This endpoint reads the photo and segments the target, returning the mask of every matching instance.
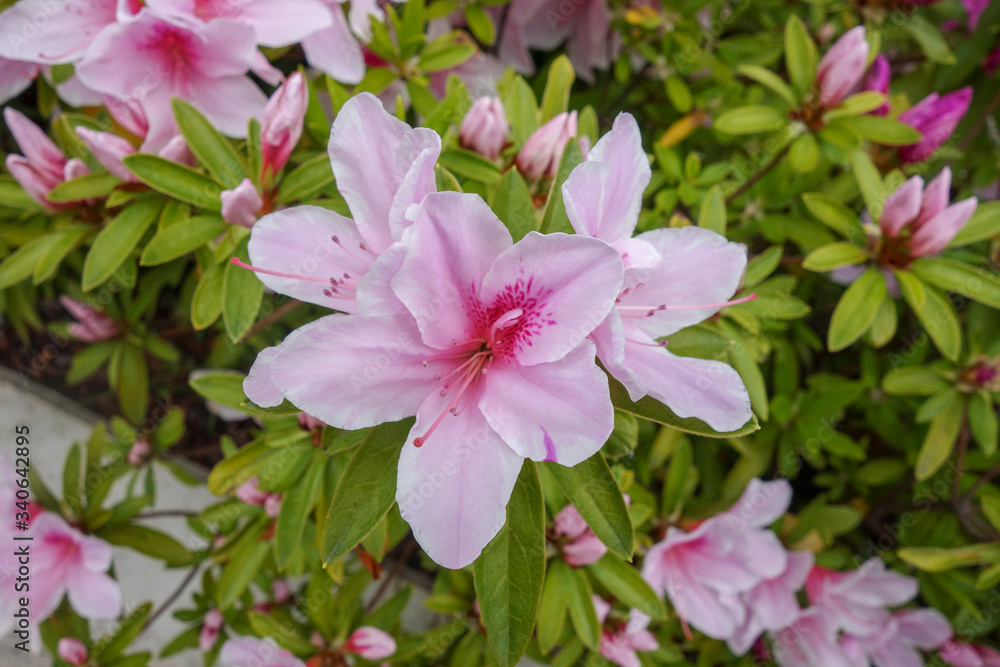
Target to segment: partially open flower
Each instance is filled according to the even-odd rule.
[[[859,26],[846,32],[830,49],[819,62],[814,86],[819,90],[820,104],[825,108],[835,107],[858,85],[865,73],[869,49],[865,36],[865,27]]]
[[[148,441],[144,439],[139,439],[133,443],[126,457],[126,461],[130,466],[137,467],[141,466],[144,462],[148,460],[153,451],[152,447]]]
[[[567,504],[556,516],[554,520],[554,533],[559,542],[559,549],[565,561],[573,567],[582,567],[593,563],[601,559],[607,552],[607,548],[589,527],[577,509],[571,504]]]
[[[537,179],[543,176],[555,176],[567,142],[577,135],[577,111],[559,113],[539,128],[526,140],[519,153],[516,160],[518,168],[530,178]]]
[[[396,643],[392,636],[380,629],[368,626],[362,626],[355,630],[349,637],[344,647],[345,651],[354,653],[367,660],[378,660],[388,658],[396,652]]]
[[[67,325],[67,333],[80,340],[92,343],[108,340],[118,335],[120,330],[116,324],[102,312],[88,305],[64,295],[60,297],[60,303],[78,320]]]
[[[946,141],[951,137],[956,127],[967,111],[972,100],[973,92],[972,87],[967,87],[941,97],[936,93],[931,94],[899,116],[899,121],[910,125],[922,134],[922,139],[916,144],[900,147],[899,152],[900,161],[904,164],[920,162],[927,159]]]
[[[80,667],[85,664],[88,658],[88,651],[85,645],[77,638],[66,637],[59,640],[57,647],[57,654],[60,659],[67,662],[75,667]]]
[[[245,178],[236,188],[224,191],[220,193],[222,217],[229,223],[249,228],[257,221],[263,201],[253,183],[249,178]]]
[[[203,653],[209,652],[215,645],[224,622],[223,616],[220,610],[216,609],[211,609],[205,616],[199,636],[199,646]]]
[[[462,145],[480,153],[490,159],[496,159],[499,155],[506,142],[509,128],[503,105],[499,98],[491,97],[484,97],[477,100],[463,119],[460,129],[460,141]]]
[[[294,72],[288,78],[272,95],[264,109],[261,125],[261,145],[262,151],[261,180],[266,186],[285,165],[301,136],[307,102],[308,92],[304,76],[299,72]]]

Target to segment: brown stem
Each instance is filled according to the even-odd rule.
[[[964,461],[967,451],[970,432],[968,420],[967,418],[963,420],[960,432],[957,446],[956,459],[956,473],[952,485],[952,492],[951,496],[954,502],[960,499],[960,484],[963,472]]]
[[[963,152],[969,146],[986,124],[988,118],[994,114],[1000,106],[1000,91],[998,91],[976,120],[969,132],[960,140],[956,146],[959,152]]]
[[[240,339],[239,343],[244,343],[250,338],[269,326],[295,310],[304,304],[300,301],[293,299],[279,307],[270,315],[258,323],[253,327]]]
[[[989,482],[1000,474],[1000,463],[999,463],[982,475],[970,488],[963,497],[968,500],[971,500],[982,486]]]
[[[200,568],[200,564],[196,564],[191,569],[184,579],[174,591],[154,613],[148,617],[140,633],[140,634],[150,627],[180,596],[197,574]]]
[[[199,514],[196,512],[184,510],[156,510],[135,515],[133,518],[138,520],[171,517],[178,517],[183,518],[194,517]]]
[[[394,564],[392,568],[384,578],[372,598],[367,605],[365,611],[366,614],[371,613],[392,582],[405,566],[415,551],[418,545],[414,538],[411,535],[407,544],[402,550],[397,561]]]
[[[749,179],[733,193],[726,198],[725,203],[728,205],[745,193],[751,188],[773,169],[790,150],[791,143],[788,143],[779,151],[769,163],[759,170]]]

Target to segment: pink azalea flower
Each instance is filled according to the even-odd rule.
[[[900,114],[898,120],[913,127],[922,134],[922,140],[913,145],[900,147],[899,152],[900,161],[904,164],[919,162],[929,159],[941,145],[950,138],[956,127],[967,111],[973,95],[972,87],[967,87],[941,97],[936,93],[932,93],[917,104]]]
[[[90,171],[83,162],[77,158],[67,160],[61,151],[41,129],[19,112],[8,106],[4,111],[4,118],[8,126],[24,155],[7,155],[6,166],[10,173],[34,200],[51,210],[58,210],[69,206],[64,204],[57,205],[48,202],[47,195],[56,186],[66,181],[86,174]]]
[[[402,237],[403,232],[411,223],[410,207],[420,203],[426,194],[435,191],[434,165],[440,152],[441,142],[436,132],[425,128],[414,129],[387,113],[377,98],[364,92],[345,103],[333,124],[329,150],[338,188],[352,212],[353,220],[322,207],[298,206],[267,214],[253,225],[248,251],[254,268],[263,283],[273,290],[300,300],[350,313],[357,312],[356,295],[362,279],[379,256]],[[269,400],[258,393],[259,400]]]
[[[88,658],[88,651],[86,646],[80,640],[70,637],[65,637],[60,639],[57,645],[57,656],[62,660],[76,667],[82,667],[86,662]]]
[[[266,515],[271,518],[277,518],[279,514],[282,500],[282,494],[269,493],[264,501],[263,506]]]
[[[867,561],[855,570],[840,572],[816,566],[810,573],[805,587],[811,604],[822,608],[835,622],[838,627],[853,635],[864,636],[878,631],[889,619],[887,607],[901,605],[916,596],[918,589],[916,580],[887,569],[881,558],[876,557]]]
[[[924,661],[920,651],[930,651],[938,648],[952,636],[951,626],[940,613],[932,609],[899,610],[885,619],[882,625],[862,637],[846,634],[841,640],[841,645],[848,656],[858,665],[873,665],[877,667],[923,667]]]
[[[727,639],[730,650],[736,655],[743,655],[749,650],[765,631],[778,631],[791,625],[799,615],[800,609],[796,595],[805,583],[813,564],[813,557],[811,552],[789,551],[787,555],[787,566],[784,572],[776,577],[763,580],[748,592],[741,594],[741,598],[746,610],[745,619],[732,636]]]
[[[516,161],[518,169],[532,179],[538,179],[544,176],[554,176],[558,169],[566,143],[577,135],[577,111],[559,113],[535,131],[525,142],[518,154]]]
[[[282,47],[298,43],[306,36],[331,24],[329,13],[320,0],[147,0],[147,6],[165,16],[175,16],[205,22],[220,18],[247,24],[253,28],[257,44],[268,47]]]
[[[269,667],[305,667],[305,663],[286,650],[278,646],[276,642],[270,637],[262,639],[254,637],[244,636],[230,639],[225,642],[219,654],[220,667],[246,667],[250,666]]]
[[[38,75],[40,67],[37,63],[9,59],[0,57],[0,105],[15,97],[28,88]]]
[[[258,218],[258,213],[263,205],[263,201],[253,183],[249,178],[245,178],[236,188],[220,192],[222,218],[229,223],[246,227],[251,229]]]
[[[945,642],[939,651],[939,655],[942,660],[953,667],[1000,667],[1000,653],[990,647],[984,645],[960,642],[952,639]]]
[[[355,429],[417,415],[400,459],[396,498],[402,515],[429,556],[444,567],[459,568],[471,563],[505,523],[505,507],[524,458],[574,465],[594,454],[612,431],[613,415],[605,378],[594,362],[594,347],[585,337],[610,309],[621,283],[622,269],[618,255],[603,242],[578,236],[529,234],[518,243],[477,195],[447,192],[427,194],[408,233],[408,244],[383,255],[359,287],[359,308],[366,316],[327,316],[293,332],[282,345],[261,354],[243,387],[258,405],[272,404],[284,397],[303,410],[338,428]]]
[[[752,416],[748,394],[739,373],[720,361],[674,356],[655,340],[713,316],[738,289],[746,264],[746,248],[706,229],[691,227],[653,230],[632,238],[641,206],[643,192],[651,177],[649,162],[642,148],[638,126],[631,114],[619,114],[611,131],[594,146],[584,163],[574,169],[562,188],[567,214],[577,233],[602,239],[620,251],[626,270],[625,284],[613,311],[592,336],[605,369],[625,385],[634,401],[648,394],[684,417],[696,417],[720,432],[738,429]]]
[[[74,62],[83,58],[89,46],[103,30],[119,21],[128,19],[132,13],[130,4],[121,0],[64,0],[60,2],[49,0],[21,0],[0,14],[0,57],[46,64],[54,64]]]
[[[502,102],[497,97],[482,97],[475,101],[461,123],[459,138],[461,145],[478,152],[490,159],[496,159],[506,143],[509,127]]]
[[[273,178],[284,167],[301,136],[307,104],[308,93],[305,77],[299,72],[295,72],[290,75],[285,83],[279,87],[267,102],[261,123],[262,158],[261,179],[266,188]]]
[[[68,333],[77,339],[92,343],[108,340],[118,335],[120,331],[117,325],[103,313],[88,305],[75,300],[63,294],[60,298],[60,302],[78,321],[71,323],[67,326]]]
[[[30,615],[33,620],[40,621],[52,615],[66,593],[73,608],[79,615],[89,619],[108,619],[117,617],[121,611],[122,597],[118,583],[106,573],[112,562],[112,550],[110,545],[97,538],[85,535],[69,525],[57,514],[43,511],[32,523],[30,530],[33,537],[32,564],[35,572],[45,572],[46,576],[33,579],[30,602]],[[3,582],[4,586],[11,582]]]
[[[582,567],[593,563],[601,559],[607,552],[607,548],[589,527],[577,509],[571,504],[567,504],[556,516],[554,520],[554,533],[557,539],[562,538],[559,548],[564,560],[573,567]]]
[[[279,604],[283,604],[291,598],[291,589],[288,583],[285,580],[277,579],[272,582],[272,596],[275,602]]]
[[[136,183],[140,181],[122,162],[122,158],[137,152],[134,146],[126,139],[113,133],[96,131],[79,125],[74,129],[96,160],[110,173],[125,182]],[[185,139],[179,134],[168,141],[166,145],[158,151],[158,156],[189,166],[196,166],[196,160],[188,148]]]
[[[366,660],[380,660],[392,656],[396,651],[396,643],[392,636],[380,629],[369,626],[362,626],[352,632],[344,646],[345,651],[356,654]]]
[[[149,126],[144,148],[151,151],[161,149],[176,132],[170,99],[174,97],[185,99],[198,109],[224,134],[235,137],[244,137],[249,117],[261,115],[267,98],[245,74],[255,63],[256,54],[254,30],[248,25],[225,19],[214,19],[202,25],[165,18],[146,8],[131,22],[116,24],[101,32],[91,45],[86,59],[78,65],[76,71],[82,82],[94,90],[120,99],[135,98],[141,105]]]
[[[217,609],[211,609],[205,616],[199,636],[199,647],[204,654],[211,651],[217,641],[221,629],[224,623],[224,619],[222,613]]]
[[[615,624],[609,627],[607,620],[611,606],[603,599],[595,595],[592,599],[599,622],[603,627],[599,650],[603,657],[621,667],[642,667],[637,651],[647,652],[656,650],[659,646],[656,637],[646,629],[650,621],[650,617],[637,609],[632,609],[626,622]]]
[[[146,439],[138,439],[132,445],[126,456],[126,461],[130,466],[137,467],[141,466],[149,459],[153,452],[151,444]]]
[[[238,487],[234,492],[236,497],[243,502],[251,505],[262,506],[267,498],[269,493],[259,488],[259,477],[253,476]]]
[[[872,91],[881,93],[887,95],[889,91],[890,79],[890,66],[888,60],[884,54],[878,54],[875,59],[864,76],[859,85],[859,91]],[[878,108],[870,112],[870,115],[887,116],[890,110],[890,106],[887,100]]]
[[[789,556],[774,533],[766,528],[785,513],[791,498],[791,486],[784,480],[765,482],[753,478],[737,502],[730,509],[706,520],[689,532],[670,526],[664,540],[650,548],[643,561],[642,575],[654,590],[669,597],[679,617],[710,637],[743,642],[749,625],[771,624],[771,619],[781,616],[788,602],[763,600],[771,593],[782,594],[797,577],[798,563],[792,565],[796,571],[789,573]],[[748,619],[747,600],[764,601],[755,620]],[[773,585],[753,592],[764,582],[776,579]]]
[[[869,48],[865,38],[865,27],[859,26],[848,31],[833,45],[819,62],[814,86],[818,89],[820,104],[825,108],[836,107],[858,85],[865,73]]]
[[[335,0],[324,0],[330,23],[322,29],[311,33],[301,40],[303,51],[308,63],[327,74],[338,81],[351,84],[360,82],[365,72],[365,64],[361,46],[353,33],[361,34],[365,40],[370,39],[371,35],[369,16],[382,18],[383,14],[375,2],[367,0],[360,2],[351,2],[350,18],[345,17],[342,3]]]
[[[817,607],[809,607],[800,613],[792,624],[772,635],[771,651],[779,667],[860,667],[844,651],[837,641],[837,623],[824,609]]]
[[[982,66],[988,75],[993,76],[1000,65],[1000,46],[998,46],[992,50],[983,61]]]

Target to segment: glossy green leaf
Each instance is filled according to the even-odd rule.
[[[95,238],[85,260],[81,282],[84,291],[88,291],[104,283],[121,266],[136,247],[148,228],[156,219],[164,203],[160,197],[147,197],[134,201],[126,207],[101,230]]]
[[[961,395],[956,392],[952,392],[947,395],[949,400],[940,412],[932,419],[927,433],[919,452],[914,473],[917,480],[921,481],[927,479],[940,469],[949,458],[960,432],[965,415],[965,401]]]
[[[972,266],[963,262],[939,257],[928,257],[915,260],[910,267],[910,271],[922,281],[946,290],[960,294],[996,309],[1000,309],[1000,280],[994,272]]]
[[[235,188],[247,175],[244,159],[236,151],[228,139],[221,135],[203,115],[186,101],[176,97],[171,100],[177,125],[188,146],[204,167],[227,189]]]
[[[181,257],[196,250],[226,231],[228,224],[219,216],[207,215],[188,218],[161,230],[147,244],[140,261],[142,265],[150,266],[164,263]]]
[[[831,271],[838,268],[860,264],[868,259],[869,255],[866,249],[849,243],[840,242],[824,246],[815,250],[805,257],[802,263],[803,268],[813,271],[822,272]]]
[[[828,333],[827,344],[831,352],[842,350],[858,340],[872,324],[877,314],[882,301],[886,297],[887,291],[885,280],[879,269],[870,268],[848,287],[835,308],[832,316]]]
[[[894,272],[904,298],[913,310],[941,353],[954,362],[958,359],[962,345],[962,332],[958,318],[950,302],[933,287],[926,286],[912,273],[905,271]]]
[[[786,126],[789,122],[787,116],[776,108],[762,105],[749,105],[726,111],[717,117],[713,124],[715,129],[726,134],[739,135],[776,131]]]
[[[217,213],[221,211],[221,202],[219,197],[223,189],[217,182],[184,165],[151,154],[136,154],[124,157],[122,162],[144,183],[152,188],[170,196],[208,211]]]

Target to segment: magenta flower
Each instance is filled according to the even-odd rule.
[[[108,340],[118,335],[120,330],[116,324],[102,312],[88,305],[73,299],[63,294],[60,298],[60,303],[78,320],[67,325],[67,333],[80,340],[92,343]]]
[[[47,0],[21,0],[0,14],[0,57],[46,64],[54,64],[74,62],[83,58],[89,46],[104,29],[118,22],[119,18],[126,20],[130,17],[129,3],[118,0],[65,0],[58,2]]]
[[[846,634],[841,640],[841,645],[847,655],[858,665],[873,665],[877,667],[923,667],[924,661],[920,651],[931,651],[943,645],[952,635],[951,625],[940,613],[932,609],[909,609],[897,611],[885,619],[882,624],[862,637]]]
[[[236,188],[220,192],[221,212],[223,219],[232,224],[252,228],[258,217],[259,211],[263,205],[263,201],[258,192],[256,187],[249,178],[245,178]]]
[[[204,654],[211,651],[218,639],[222,627],[224,623],[224,619],[220,610],[216,609],[212,609],[205,614],[202,627],[199,634],[199,647]]]
[[[696,417],[718,431],[736,430],[752,417],[748,393],[738,373],[723,362],[676,356],[666,351],[657,339],[709,318],[723,306],[755,298],[751,296],[734,302],[726,302],[739,287],[746,264],[746,249],[713,232],[695,227],[653,230],[632,238],[641,207],[642,195],[651,174],[637,125],[631,114],[619,114],[611,131],[594,146],[584,163],[576,167],[562,187],[567,214],[577,233],[602,239],[620,251],[627,274],[614,310],[592,336],[605,369],[625,385],[634,401],[648,394],[668,406],[681,417]]]
[[[818,89],[820,104],[825,108],[835,107],[858,85],[865,73],[869,49],[865,36],[865,27],[859,26],[847,31],[827,52],[819,62],[814,85]]]
[[[592,598],[599,624],[603,626],[599,649],[600,654],[608,660],[621,667],[642,667],[637,652],[655,651],[659,646],[656,637],[646,629],[651,618],[636,608],[631,610],[627,621],[609,624],[607,620],[611,609],[610,604],[595,594]]]
[[[984,645],[960,642],[952,639],[945,642],[939,651],[939,655],[942,660],[953,667],[1000,667],[1000,653],[990,647]]]
[[[817,607],[809,607],[800,613],[791,625],[773,634],[771,649],[775,659],[780,667],[861,667],[844,652],[837,639],[838,628],[836,622],[824,609]]]
[[[900,147],[899,152],[900,161],[904,164],[926,161],[952,135],[956,127],[967,111],[973,95],[972,87],[967,87],[941,97],[936,92],[929,95],[917,104],[900,114],[898,120],[911,126],[921,133],[923,138],[916,144]]]
[[[840,572],[816,566],[811,571],[806,583],[806,590],[811,604],[822,608],[838,626],[851,635],[864,636],[876,632],[886,623],[889,617],[887,607],[901,605],[916,596],[918,589],[917,580],[886,569],[884,562],[877,557],[871,559],[855,570]]]
[[[525,142],[517,156],[516,162],[518,169],[532,179],[556,175],[567,142],[577,136],[577,111],[559,113],[535,131]]]
[[[719,639],[733,639],[748,632],[743,627],[749,625],[746,596],[763,582],[780,578],[788,571],[789,557],[778,538],[766,527],[785,514],[791,498],[791,486],[784,480],[765,482],[753,478],[737,502],[728,510],[704,521],[689,533],[670,526],[664,540],[650,547],[643,562],[642,575],[654,590],[669,597],[679,617],[708,636]],[[781,613],[781,604],[774,604],[775,609],[760,608],[758,622],[764,623]],[[760,589],[756,598],[765,596],[771,589]],[[787,588],[787,583],[777,583],[775,589]]]
[[[366,660],[380,660],[391,657],[396,651],[396,643],[392,636],[380,629],[369,626],[362,626],[352,632],[344,646],[345,652],[354,653]]]
[[[261,124],[262,157],[261,180],[268,188],[272,179],[284,167],[301,136],[307,103],[308,93],[305,78],[300,72],[293,72],[288,78],[273,94],[265,107]]]
[[[353,220],[318,206],[299,206],[267,214],[254,224],[249,245],[249,253],[254,269],[264,284],[275,291],[300,300],[350,313],[356,313],[356,295],[362,279],[382,253],[401,238],[404,230],[411,225],[410,207],[419,204],[427,193],[435,191],[434,165],[440,152],[440,137],[432,130],[421,128],[414,129],[387,113],[375,96],[364,92],[345,103],[333,124],[329,150],[338,188],[353,214]]]
[[[8,59],[0,56],[0,105],[15,97],[28,88],[38,75],[40,67],[37,63]]]
[[[765,631],[775,632],[787,627],[795,621],[801,611],[795,594],[804,586],[813,564],[813,557],[811,552],[789,551],[787,555],[787,566],[784,572],[776,577],[764,579],[749,591],[741,595],[741,602],[746,609],[745,620],[727,640],[730,650],[736,655],[743,655],[749,650]]]
[[[9,154],[6,159],[6,167],[30,197],[50,210],[57,210],[68,207],[64,204],[55,205],[47,201],[47,195],[56,186],[66,181],[87,174],[89,170],[83,162],[77,158],[67,160],[63,153],[42,130],[22,114],[8,106],[4,111],[4,118],[13,136],[24,155]]]
[[[76,71],[82,82],[94,90],[121,99],[136,98],[141,105],[149,126],[144,146],[146,150],[159,151],[176,132],[170,99],[175,96],[187,100],[200,111],[224,134],[235,137],[244,137],[249,118],[260,115],[266,103],[266,97],[245,73],[255,65],[256,53],[254,31],[251,26],[224,19],[213,19],[202,25],[165,18],[145,8],[133,21],[114,25],[101,32],[91,45],[86,59],[78,65]]]
[[[884,54],[878,54],[875,59],[862,79],[859,85],[859,91],[873,91],[888,95],[890,82],[890,66],[888,60]],[[888,100],[879,107],[868,114],[872,115],[887,116],[890,110],[890,106]]]
[[[220,667],[246,667],[250,666],[271,667],[305,667],[305,663],[286,650],[278,646],[276,642],[270,637],[262,639],[254,637],[244,636],[229,639],[223,645],[219,655]]]
[[[358,298],[359,309],[371,314],[356,317],[328,316],[295,331],[278,347],[262,352],[243,387],[258,405],[274,405],[284,397],[303,410],[338,428],[355,429],[417,415],[400,459],[396,498],[402,515],[429,556],[444,567],[459,568],[472,562],[505,522],[505,507],[524,458],[574,465],[594,454],[610,434],[614,420],[605,377],[594,363],[594,347],[585,338],[611,307],[621,283],[622,269],[618,255],[604,243],[580,236],[529,234],[518,243],[477,195],[446,192],[428,194],[417,212],[407,246],[383,256],[386,264],[369,274],[358,289],[372,295]]]
[[[70,637],[65,637],[60,639],[57,645],[57,656],[62,660],[76,667],[82,667],[86,662],[88,658],[88,651],[86,646],[80,640]]]
[[[556,538],[559,550],[564,560],[573,567],[582,567],[593,563],[601,559],[607,552],[607,548],[594,533],[575,507],[571,504],[567,504],[555,517],[553,534]]]
[[[503,105],[499,98],[491,97],[478,98],[461,122],[459,138],[461,145],[478,152],[490,159],[496,159],[506,143],[509,127]]]
[[[47,575],[33,580],[30,601],[30,615],[33,620],[40,621],[53,613],[66,593],[69,597],[69,602],[79,615],[89,619],[108,619],[117,617],[121,611],[122,597],[118,583],[106,573],[112,563],[112,547],[98,538],[85,535],[69,525],[57,514],[43,511],[32,523],[30,530],[33,537],[32,566]]]

